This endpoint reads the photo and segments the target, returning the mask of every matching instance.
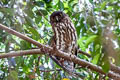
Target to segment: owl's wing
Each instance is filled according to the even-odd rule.
[[[66,71],[67,69],[63,66],[62,65],[59,61],[58,59],[59,58],[51,55],[49,55],[52,60],[58,65],[62,68],[64,68],[62,69]],[[53,36],[50,41],[50,46],[53,47],[56,45],[54,36]]]
[[[79,75],[79,74],[68,69],[64,66],[63,66],[59,60],[59,58],[51,55],[49,55],[52,60],[58,65],[65,71],[70,74],[70,75],[74,77],[78,77]],[[55,40],[54,36],[52,37],[50,43],[51,41],[50,46],[53,47],[54,47],[56,43],[55,44]],[[76,51],[75,55],[77,55],[77,48]],[[75,66],[75,65],[74,64],[74,66]]]

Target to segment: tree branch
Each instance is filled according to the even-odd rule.
[[[103,74],[105,74],[106,75],[102,70],[101,68],[88,62],[78,58],[79,57],[73,56],[75,55],[70,55],[60,51],[61,52],[56,51],[58,52],[52,50],[51,53],[54,53],[51,55],[53,55],[64,58],[68,60],[72,60],[74,63],[78,64],[83,67],[85,68],[85,67],[100,73]],[[13,57],[27,55],[41,54],[46,54],[42,52],[41,49],[33,49],[31,50],[19,51],[13,52],[2,54],[0,55],[0,59],[3,58]],[[114,79],[120,79],[120,76],[116,74],[112,73],[114,72],[109,71],[107,75],[110,77]]]
[[[120,75],[120,67],[117,66],[111,63],[110,62],[110,66],[111,70],[115,72],[115,73],[119,73]],[[79,49],[78,52],[89,57],[90,57],[92,56],[88,53],[84,52]]]
[[[120,67],[117,66],[111,63],[110,64],[111,70],[115,72],[115,73],[119,73],[120,76]]]
[[[9,33],[17,36],[35,45],[39,47],[40,49],[39,50],[41,54],[41,52],[45,54],[45,53],[49,53],[49,54],[57,56],[63,58],[67,60],[73,61],[74,63],[78,64],[83,67],[85,67],[98,72],[102,74],[105,74],[106,76],[106,73],[102,71],[102,69],[96,65],[94,65],[88,62],[81,59],[80,59],[74,55],[68,54],[64,52],[57,50],[55,50],[48,46],[40,44],[40,43],[22,34],[13,30],[8,28],[5,26],[1,24],[0,25],[0,29],[2,29]],[[110,71],[107,73],[107,76],[116,80],[120,80],[120,75],[118,75]],[[11,53],[6,53],[10,55],[10,54],[13,55]],[[20,54],[22,52],[19,52],[19,56]],[[25,52],[24,53],[25,55]]]
[[[36,54],[34,55],[39,54],[43,54],[41,51],[41,49],[32,49],[30,50],[18,51],[8,53],[0,54],[0,59],[5,58],[14,57],[27,55],[32,55]]]
[[[63,69],[52,69],[50,70],[39,70],[42,72],[46,72],[57,71],[61,71]]]
[[[12,29],[10,29],[7,27],[1,24],[0,25],[0,29],[5,30],[5,31],[18,37],[31,43],[39,47],[39,48],[44,48],[48,47],[48,46],[41,44],[38,42],[26,36],[25,35],[18,32]],[[49,48],[51,49],[50,46]],[[43,49],[43,50],[44,50],[45,49]]]
[[[79,49],[78,48],[78,53],[80,53],[89,57],[90,57],[92,56],[88,53],[84,52]]]

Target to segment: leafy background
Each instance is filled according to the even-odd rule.
[[[78,46],[79,44],[81,50],[87,52],[92,55],[91,59],[84,55],[78,53],[78,57],[87,61],[94,64],[101,66],[104,71],[104,72],[108,72],[110,67],[110,65],[109,60],[118,66],[120,65],[120,61],[119,63],[120,57],[120,23],[120,1],[118,0],[1,0],[0,3],[0,23],[5,25],[43,44],[44,44],[48,45],[51,37],[53,34],[50,23],[50,19],[49,18],[52,12],[60,10],[63,11],[69,15],[75,26],[78,36]],[[65,73],[63,72],[59,66],[52,62],[48,56],[46,55],[30,55],[28,56],[16,57],[4,59],[0,59],[0,79],[4,80],[8,79],[9,80],[33,80],[31,79],[38,80],[59,80],[64,79],[70,77]],[[4,30],[0,30],[0,54],[2,53],[14,51],[25,50],[32,49],[37,47],[32,44],[6,32]],[[85,77],[85,80],[99,80],[99,73],[89,70],[86,68],[79,68],[75,70],[80,73],[82,77]],[[80,78],[76,79],[72,78],[73,80],[77,80]],[[79,67],[77,64],[76,68]]]

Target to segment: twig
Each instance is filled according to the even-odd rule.
[[[78,53],[80,53],[89,57],[90,57],[92,56],[88,53],[84,52],[79,49],[78,48]]]
[[[63,69],[52,69],[50,70],[39,70],[42,72],[46,72],[57,71],[61,71]]]

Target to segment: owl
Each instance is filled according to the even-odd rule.
[[[76,55],[77,53],[77,34],[74,26],[69,16],[62,11],[56,11],[52,13],[50,17],[50,21],[52,28],[54,34],[51,42],[51,47],[56,47],[56,49],[64,52],[68,54],[71,54]],[[74,63],[72,61],[68,61],[58,57],[52,56],[51,56],[52,58],[57,60],[58,62],[59,60],[60,65],[67,69],[68,70],[73,71],[74,69]]]

